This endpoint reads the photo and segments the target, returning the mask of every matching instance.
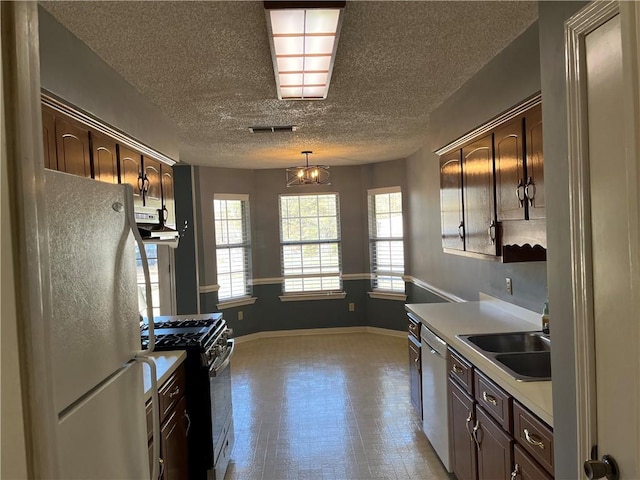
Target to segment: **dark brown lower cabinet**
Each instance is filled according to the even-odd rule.
[[[458,480],[476,480],[477,476],[477,451],[475,442],[473,438],[473,426],[475,425],[474,404],[474,400],[463,391],[453,380],[449,379],[449,400],[448,404],[449,412],[450,444],[450,457],[452,469]]]
[[[189,476],[188,461],[188,431],[190,422],[187,409],[187,400],[184,394],[185,388],[185,375],[183,365],[159,387],[160,435],[160,455],[159,480],[188,480]],[[147,427],[148,433],[150,470],[153,462],[153,425],[151,402],[147,406]]]
[[[514,447],[514,461],[515,463],[512,478],[514,480],[553,480],[553,478],[530,457],[517,443]]]
[[[183,396],[169,417],[163,424],[161,428],[161,457],[164,463],[164,473],[163,480],[188,480],[188,454],[187,435],[188,417],[186,407],[186,398]]]
[[[480,406],[476,405],[476,422],[474,426],[473,433],[478,449],[478,479],[486,480],[501,479],[507,479],[511,476],[513,461],[513,439],[507,434],[502,429]]]

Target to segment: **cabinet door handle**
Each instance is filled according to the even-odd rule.
[[[179,385],[178,387],[177,384],[174,389],[170,392],[169,391],[169,396],[170,398],[174,398],[174,397],[179,395],[180,393]]]
[[[519,179],[518,184],[516,190],[516,196],[518,199],[520,208],[524,207],[524,203],[526,198],[526,189],[522,179]]]
[[[141,193],[144,191],[144,178],[142,173],[139,173],[138,180],[138,188]]]
[[[532,177],[528,177],[527,182],[525,188],[525,194],[527,198],[529,201],[529,205],[533,207],[536,190],[536,188],[534,183]]]
[[[493,406],[497,406],[497,399],[493,396],[484,391],[482,395],[483,400],[493,405]]]
[[[464,222],[460,222],[459,226],[458,227],[458,234],[460,239],[463,240],[464,238]]]
[[[422,373],[421,372],[420,358],[416,357],[414,360],[418,373]]]
[[[451,370],[454,374],[461,375],[464,373],[464,370],[457,365],[455,364],[454,363]]]
[[[495,234],[496,223],[495,220],[492,220],[487,231],[489,238],[490,236],[491,244],[495,244],[496,237]]]
[[[481,446],[481,439],[478,438],[478,431],[482,432],[481,431],[480,426],[480,422],[478,419],[473,429],[473,439],[480,450]]]
[[[536,435],[531,433],[526,428],[523,430],[525,437],[526,441],[531,445],[539,447],[540,449],[544,449],[545,447],[544,443]]]
[[[150,181],[145,173],[143,182],[144,184],[144,192],[147,193],[149,192],[150,182]]]
[[[160,480],[163,476],[165,466],[164,465],[164,460],[161,458],[159,458],[160,470],[160,472],[158,477]]]
[[[474,412],[470,411],[468,416],[466,420],[465,427],[471,439],[475,442],[475,440],[472,432],[469,426],[472,421],[473,413]]]
[[[162,215],[163,223],[167,223],[166,222],[168,219],[168,210],[164,204],[162,207]]]
[[[191,420],[187,410],[184,410],[184,418],[185,418],[187,422],[186,429],[186,436],[188,436],[191,425]]]
[[[514,469],[512,473],[511,474],[511,480],[516,480],[520,472],[520,469],[519,464],[515,463]]]

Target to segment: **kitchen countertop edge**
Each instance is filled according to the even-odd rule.
[[[504,372],[492,362],[458,338],[457,335],[541,330],[541,326],[496,307],[486,300],[476,302],[420,304],[405,304],[406,310],[417,316],[423,324],[441,338],[451,347],[502,388],[551,427],[553,427],[552,381],[519,382]]]
[[[156,373],[158,388],[167,380],[186,359],[186,351],[182,350],[177,350],[175,351],[168,351],[154,352],[148,355],[154,360],[156,367]],[[144,398],[146,403],[151,397],[151,374],[150,369],[147,365],[143,365],[143,372]]]

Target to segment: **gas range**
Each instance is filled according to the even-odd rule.
[[[226,323],[219,312],[205,315],[188,315],[162,316],[154,318],[155,350],[159,351],[168,350],[197,350],[202,353],[208,351],[219,340],[221,335],[226,331]],[[148,324],[144,324],[141,328],[141,338],[143,348],[148,348],[149,334]]]

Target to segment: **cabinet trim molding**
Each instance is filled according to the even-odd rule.
[[[133,139],[122,132],[101,122],[93,117],[82,111],[59,100],[51,93],[43,89],[41,93],[42,104],[48,106],[56,111],[84,124],[93,129],[112,138],[118,143],[130,148],[134,149],[169,166],[175,165],[177,161],[158,151]]]
[[[461,137],[435,151],[438,156],[446,154],[461,147],[476,138],[486,134],[505,123],[522,114],[533,107],[542,103],[541,93],[538,93],[533,96],[503,113],[486,123],[469,132]]]

